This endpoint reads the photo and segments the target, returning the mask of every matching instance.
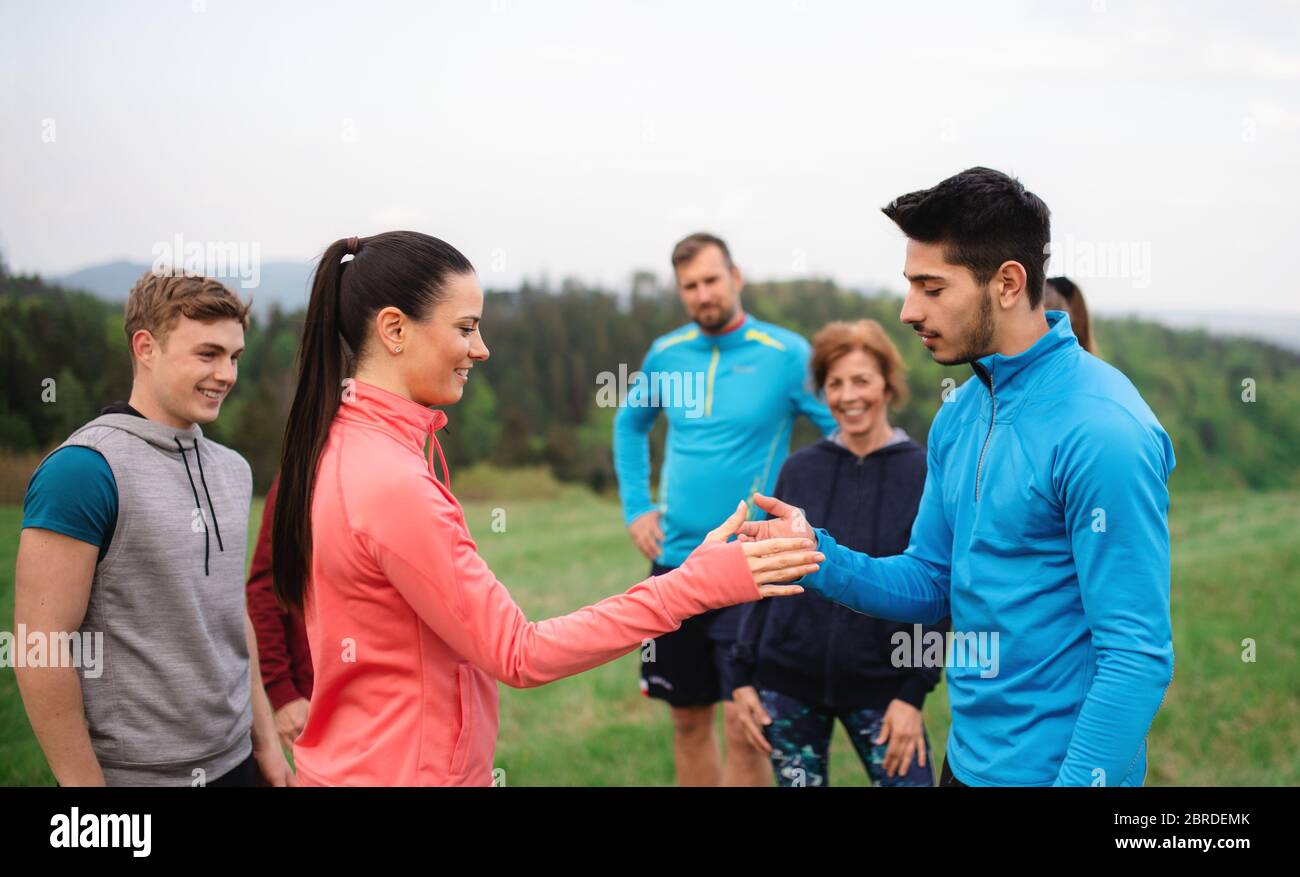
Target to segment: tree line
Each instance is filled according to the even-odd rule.
[[[596,405],[600,373],[637,370],[652,339],[687,322],[676,294],[642,271],[634,277],[630,293],[618,294],[568,279],[556,289],[540,282],[486,293],[482,330],[492,358],[475,370],[462,401],[448,411],[451,429],[440,437],[452,469],[484,461],[501,467],[546,465],[557,478],[605,491],[615,487],[610,448],[614,409]],[[1297,487],[1300,479],[1294,450],[1300,446],[1300,355],[1260,341],[1166,328],[1146,321],[1102,319],[1094,325],[1100,355],[1130,376],[1172,437],[1178,461],[1174,482],[1182,489]],[[11,274],[0,261],[0,451],[46,452],[110,402],[128,397],[131,376],[120,306],[28,275]],[[809,338],[828,320],[879,320],[902,351],[914,399],[893,420],[922,442],[946,390],[971,376],[968,367],[938,367],[897,318],[902,301],[887,294],[861,295],[822,279],[749,284],[742,296],[746,309],[757,317],[794,329]],[[264,493],[274,475],[295,378],[294,360],[305,314],[274,309],[250,324],[236,387],[205,434],[240,451],[252,465],[257,493]],[[814,440],[812,427],[802,421],[794,434],[796,445]],[[655,455],[662,453],[663,421],[651,437]]]

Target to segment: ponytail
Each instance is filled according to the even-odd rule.
[[[345,267],[341,259],[352,246],[352,240],[340,240],[327,247],[315,272],[297,363],[298,381],[285,430],[272,535],[272,568],[275,593],[283,605],[300,610],[303,606],[311,547],[311,502],[317,465],[340,401],[343,380],[348,371],[340,327],[340,280]]]

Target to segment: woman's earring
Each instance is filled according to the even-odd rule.
[[[402,350],[401,344],[394,347],[394,353],[400,353]]]

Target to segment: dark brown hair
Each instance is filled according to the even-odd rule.
[[[1088,310],[1081,289],[1067,277],[1060,276],[1046,279],[1047,285],[1060,295],[1067,303],[1071,326],[1081,346],[1087,351],[1095,354],[1094,343]]]
[[[719,248],[723,256],[728,270],[734,267],[729,249],[724,241],[720,238],[708,233],[699,232],[690,235],[678,242],[672,251],[671,262],[674,269],[693,260],[702,251],[709,246],[715,246]]]

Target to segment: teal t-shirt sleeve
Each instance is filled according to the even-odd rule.
[[[94,449],[78,446],[68,446],[55,452],[40,465],[29,483],[25,497],[22,528],[46,529],[98,546],[101,561],[108,550],[116,524],[118,508],[118,495],[114,476],[105,458]]]

